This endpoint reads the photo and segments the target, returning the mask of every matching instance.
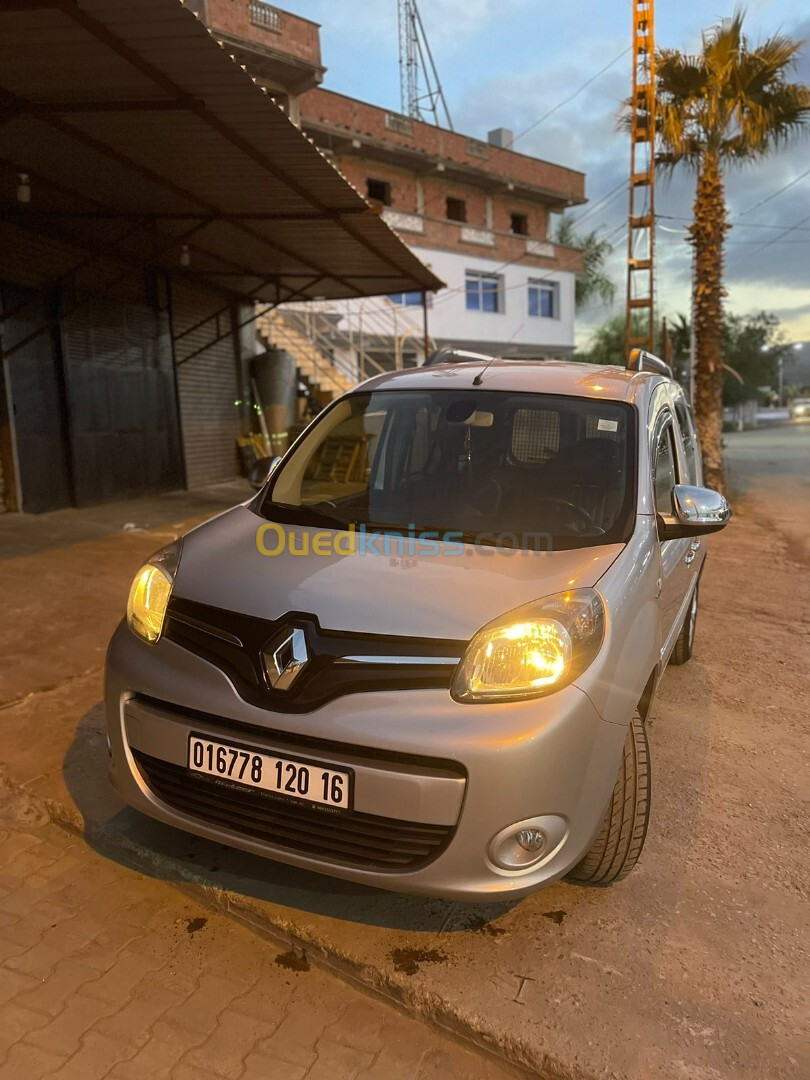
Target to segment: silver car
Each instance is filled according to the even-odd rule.
[[[701,456],[689,406],[662,362],[636,350],[627,368],[501,360],[456,353],[421,368],[378,376],[330,405],[301,435],[254,498],[193,530],[155,555],[138,573],[107,657],[106,702],[113,785],[132,806],[170,825],[274,860],[386,889],[464,900],[515,899],[560,878],[602,886],[625,877],[641,855],[650,812],[650,765],[644,721],[667,662],[683,664],[692,655],[705,534],[722,528],[731,513],[723,496],[702,487]]]

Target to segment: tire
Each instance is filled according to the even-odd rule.
[[[622,759],[612,797],[599,832],[590,849],[580,862],[566,877],[570,882],[595,886],[607,886],[626,877],[635,865],[642,851],[649,822],[651,799],[651,780],[649,750],[646,732],[640,713],[636,711],[627,733]]]
[[[685,664],[692,657],[698,608],[698,588],[696,587],[688,610],[669,661],[670,664],[677,665]]]

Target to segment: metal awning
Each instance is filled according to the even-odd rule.
[[[81,289],[92,289],[150,265],[226,290],[231,295],[274,303],[318,297],[338,298],[440,288],[443,284],[415,256],[179,0],[0,0],[0,277],[38,286],[79,278]]]

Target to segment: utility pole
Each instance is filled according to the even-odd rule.
[[[654,0],[631,0],[633,17],[630,176],[625,343],[627,355],[636,346],[651,352],[654,348],[654,233],[655,227],[654,188],[656,120],[654,17]]]

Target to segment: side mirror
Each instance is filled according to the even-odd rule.
[[[280,456],[266,457],[257,459],[248,471],[248,480],[252,487],[257,491],[262,488],[269,478],[270,475],[282,460]]]
[[[657,515],[658,535],[661,540],[684,538],[715,532],[725,527],[731,516],[731,509],[724,495],[712,489],[687,485],[675,485],[672,496],[673,511],[671,515]]]

